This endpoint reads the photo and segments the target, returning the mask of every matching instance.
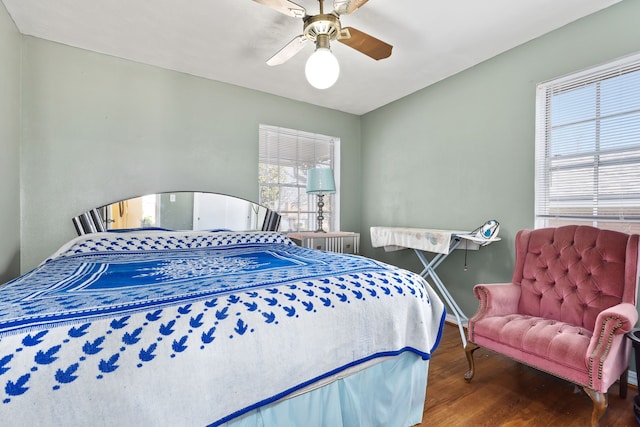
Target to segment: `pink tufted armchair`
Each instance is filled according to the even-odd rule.
[[[516,236],[516,259],[512,282],[507,284],[479,284],[474,287],[474,294],[480,300],[478,312],[469,320],[468,333],[469,341],[465,348],[470,370],[464,375],[467,382],[471,381],[475,373],[473,352],[481,346],[581,386],[593,401],[591,427],[597,426],[608,405],[608,389],[619,377],[621,398],[626,398],[630,346],[624,334],[633,328],[637,320],[636,302],[638,269],[639,236],[585,226],[564,226],[562,227],[519,231]]]

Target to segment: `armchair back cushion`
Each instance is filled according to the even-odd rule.
[[[586,226],[565,226],[563,227],[520,231],[516,237],[516,262],[512,282],[521,286],[521,293],[518,305],[519,314],[554,320],[593,331],[598,314],[607,308],[626,302],[635,305],[636,295],[638,247],[638,236]]]

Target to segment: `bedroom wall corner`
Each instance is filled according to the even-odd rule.
[[[363,116],[363,231],[361,249],[364,254],[419,272],[422,266],[412,251],[386,253],[381,249],[372,249],[368,232],[370,226],[400,226],[462,230],[472,230],[488,219],[497,219],[501,223],[500,234],[503,240],[480,250],[467,253],[468,270],[465,270],[464,250],[455,251],[438,269],[438,273],[466,314],[472,316],[477,308],[477,300],[473,297],[472,288],[476,283],[508,282],[511,278],[515,254],[513,240],[518,229],[534,227],[534,180],[535,90],[538,83],[640,51],[640,27],[636,24],[640,13],[640,2],[623,1],[513,49],[449,78]]]
[[[0,77],[0,143],[0,200],[0,223],[3,229],[0,241],[0,284],[18,276],[20,267],[20,161],[20,92],[21,36],[3,3],[0,2]]]

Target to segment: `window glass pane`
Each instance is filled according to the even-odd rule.
[[[294,212],[297,212],[299,209],[299,188],[291,186],[280,186],[278,211]]]
[[[596,126],[595,122],[584,122],[580,123],[552,129],[551,140],[551,157],[594,152],[596,146]]]
[[[606,118],[600,121],[600,138],[601,150],[615,150],[623,148],[640,147],[640,111],[633,113]]]
[[[638,199],[640,195],[640,164],[636,163],[620,165],[616,164],[608,166],[603,166],[599,168],[598,183],[599,185],[598,190],[599,198],[602,199],[607,196],[612,197],[627,197],[631,199]]]
[[[572,169],[560,169],[552,171],[549,193],[551,199],[556,200],[572,199],[573,200],[586,200],[591,201],[594,188],[593,171],[591,167]]]
[[[613,115],[632,110],[640,110],[640,70],[601,81],[601,114],[604,116]]]
[[[554,127],[569,123],[573,123],[585,120],[592,119],[596,116],[596,107],[594,103],[596,88],[596,84],[586,86],[553,95],[551,107],[551,125]]]
[[[295,164],[280,165],[279,182],[281,184],[297,184],[297,168]]]

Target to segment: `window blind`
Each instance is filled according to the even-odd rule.
[[[306,193],[307,171],[315,167],[329,167],[334,169],[334,178],[339,192],[339,138],[268,125],[259,125],[259,202],[282,215],[280,231],[305,231],[315,229],[316,221],[316,197]],[[337,205],[339,200],[338,191],[334,194],[328,195],[324,198],[323,216],[331,231],[339,228],[339,222]]]
[[[536,122],[535,213],[537,226],[554,226],[568,223],[596,225],[600,227],[626,230],[637,229],[635,222],[640,222],[640,53],[608,64],[538,85],[536,104]]]

